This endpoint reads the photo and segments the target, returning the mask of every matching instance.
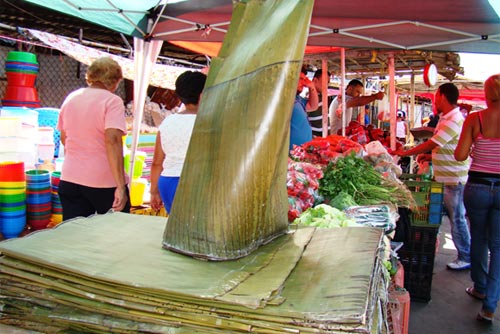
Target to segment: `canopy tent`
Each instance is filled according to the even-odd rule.
[[[315,46],[404,50],[421,50],[490,53],[500,53],[500,19],[494,8],[496,2],[492,0],[463,0],[459,2],[448,0],[429,0],[406,2],[394,0],[336,2],[332,5],[330,0],[315,0],[308,39],[308,46]],[[145,67],[139,60],[154,62],[157,56],[153,53],[144,58],[140,50],[148,50],[148,43],[157,44],[155,49],[159,52],[158,41],[162,40],[175,41],[189,41],[222,42],[231,19],[233,4],[233,0],[189,0],[173,3],[166,1],[149,0],[139,2],[132,0],[109,0],[105,2],[97,0],[53,0],[41,2],[36,0],[25,0],[70,15],[75,16],[129,35],[141,38],[146,47],[141,46],[143,42],[137,42],[136,55],[136,74],[146,85],[149,73],[143,73],[138,70]],[[142,102],[136,106],[136,118],[142,118]],[[138,126],[135,130],[132,151],[137,147]],[[144,99],[143,94],[134,94],[134,101]],[[136,82],[135,88],[137,92],[145,90]],[[266,27],[261,27],[264,33]]]

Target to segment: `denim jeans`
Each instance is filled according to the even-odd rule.
[[[500,186],[494,187],[490,185],[467,183],[464,194],[464,200],[471,226],[471,234],[472,238],[471,251],[471,277],[474,283],[474,287],[478,292],[486,295],[483,305],[483,310],[491,312],[495,312],[500,295]],[[488,253],[490,253],[490,259],[488,267]]]
[[[444,206],[447,212],[450,222],[452,239],[458,254],[457,259],[466,262],[470,262],[470,240],[471,240],[468,223],[465,217],[465,208],[463,200],[464,190],[464,185],[460,184],[456,185],[444,185]]]

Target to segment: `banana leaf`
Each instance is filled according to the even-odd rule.
[[[164,232],[163,247],[182,254],[218,261],[242,258],[264,244],[285,233],[288,225],[287,215],[288,207],[286,187],[286,177],[289,136],[289,124],[314,1],[310,0],[239,1],[235,3],[231,23],[218,58],[213,60],[208,76],[173,206]]]

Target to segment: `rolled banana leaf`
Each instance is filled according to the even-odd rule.
[[[244,257],[262,245],[285,233],[288,225],[287,214],[288,208],[286,182],[290,120],[313,7],[314,0],[250,0],[235,2],[231,23],[218,58],[213,60],[208,76],[176,195],[163,237],[163,247],[179,253],[215,261],[229,260]]]

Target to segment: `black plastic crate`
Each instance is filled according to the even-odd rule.
[[[411,226],[409,230],[409,234],[406,239],[403,248],[405,251],[409,251],[415,253],[435,253],[436,247],[438,228],[430,227],[425,227]]]
[[[432,281],[436,247],[436,243],[438,228],[420,227],[411,226],[410,230],[410,234],[402,248],[398,252],[399,259],[404,269],[404,287],[409,291],[412,301],[427,302],[431,301],[431,293]]]

